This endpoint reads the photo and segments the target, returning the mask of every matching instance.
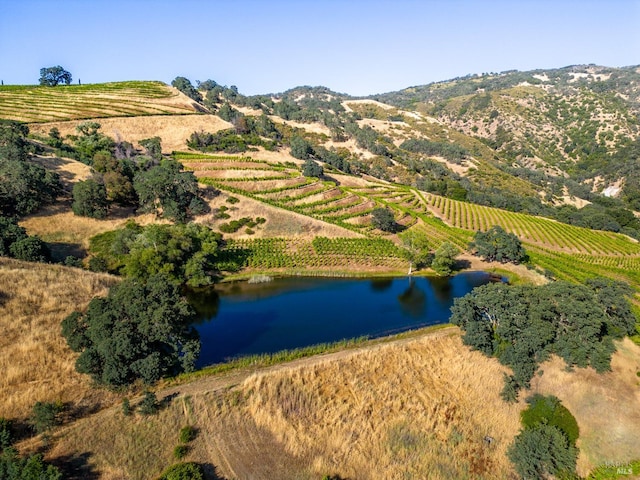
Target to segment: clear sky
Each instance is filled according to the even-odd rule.
[[[36,84],[41,67],[61,65],[72,73],[74,82],[91,83],[122,80],[159,80],[169,83],[178,75],[194,81],[212,79],[226,86],[236,85],[243,94],[276,93],[300,85],[322,85],[354,96],[381,93],[474,73],[551,68],[587,63],[617,67],[640,64],[640,0],[340,0],[0,0],[0,78],[7,84]]]

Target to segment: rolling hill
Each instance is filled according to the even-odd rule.
[[[638,167],[640,76],[636,67],[613,69],[593,65],[467,77],[359,99],[321,87],[298,87],[279,94],[247,96],[211,81],[199,83],[201,102],[159,82],[128,82],[60,87],[0,86],[0,118],[28,123],[35,162],[61,175],[66,190],[58,201],[20,220],[21,225],[47,242],[60,261],[71,252],[89,262],[92,236],[123,227],[131,218],[143,225],[159,221],[152,215],[137,214],[132,207],[113,206],[105,220],[73,216],[69,191],[92,174],[91,159],[71,158],[48,143],[52,127],[72,147],[77,125],[87,119],[100,123],[102,133],[142,151],[141,140],[160,136],[164,153],[196,176],[211,210],[193,219],[225,234],[225,255],[244,254],[240,279],[258,274],[333,275],[405,274],[408,263],[400,248],[406,232],[424,231],[432,250],[449,241],[461,249],[463,264],[509,276],[512,280],[542,283],[552,278],[580,282],[597,275],[628,282],[635,291],[635,309],[640,303],[640,225],[635,217]],[[101,478],[156,478],[170,462],[181,426],[194,424],[199,436],[185,459],[205,464],[209,478],[397,478],[514,478],[505,451],[517,433],[524,401],[508,406],[499,396],[505,366],[463,346],[458,329],[428,332],[271,368],[253,367],[155,387],[168,404],[157,417],[124,417],[120,402],[141,392],[140,385],[126,392],[95,391],[89,380],[73,371],[74,356],[57,332],[62,319],[119,280],[115,277],[57,265],[32,264],[0,259],[1,321],[9,333],[0,360],[12,374],[4,381],[0,415],[26,420],[33,400],[59,401],[73,406],[64,426],[52,432],[47,459],[79,466],[74,475]],[[550,359],[528,393],[556,394],[575,415],[581,430],[579,472],[583,475],[608,462],[623,465],[640,457],[637,447],[640,424],[634,409],[640,363],[640,347],[627,339],[618,344],[611,373],[599,376],[591,368],[567,372],[557,358]],[[528,267],[485,263],[470,254],[468,245],[475,231],[486,230],[497,224],[520,237],[532,261]],[[392,211],[399,233],[383,232],[372,225],[372,213],[378,207]],[[304,176],[304,166],[310,160],[324,167],[321,176]],[[22,452],[40,449],[38,438],[20,443]],[[245,219],[252,223],[230,232],[229,223]],[[29,335],[21,336],[19,327],[29,326]],[[489,446],[483,438],[489,434],[496,442]]]

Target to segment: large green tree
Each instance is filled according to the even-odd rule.
[[[72,75],[62,67],[58,65],[59,66],[48,67],[44,67],[40,69],[40,76],[39,81],[40,85],[49,86],[56,86],[61,83],[70,84],[72,80]]]
[[[451,275],[454,269],[456,262],[456,258],[460,251],[457,247],[450,242],[444,242],[435,252],[431,267],[437,274],[445,276]]]
[[[485,232],[478,231],[470,245],[471,249],[475,250],[476,255],[483,257],[487,261],[496,261],[504,263],[510,262],[513,263],[520,263],[526,260],[526,253],[519,239],[515,234],[506,232],[502,227],[496,225]]]
[[[376,208],[371,212],[372,218],[372,225],[373,227],[383,231],[392,233],[397,231],[398,225],[395,220],[393,213],[389,208]]]
[[[73,198],[72,211],[77,215],[100,219],[106,217],[108,210],[107,190],[103,183],[91,178],[84,181],[80,181],[75,184],[73,188]]]
[[[194,311],[180,293],[179,288],[165,274],[152,275],[146,282],[135,279],[128,279],[113,287],[106,298],[93,298],[85,313],[74,312],[62,321],[62,333],[73,350],[80,353],[75,366],[79,372],[88,374],[99,383],[110,386],[128,385],[139,379],[147,383],[155,382],[164,376],[192,370],[201,348],[197,332],[191,324],[194,318]]]
[[[419,230],[411,229],[401,235],[402,245],[401,253],[409,262],[409,266],[408,275],[411,275],[414,268],[418,269],[426,266],[429,262],[430,257],[429,242],[427,235],[423,232]]]
[[[529,479],[564,478],[575,472],[578,451],[574,446],[570,445],[565,435],[555,426],[541,424],[533,428],[523,430],[515,439],[514,443],[510,447],[507,453],[521,478]]]
[[[141,208],[145,211],[154,212],[163,217],[183,222],[193,215],[205,212],[207,207],[206,203],[201,198],[196,179],[192,172],[183,171],[181,164],[172,159],[163,159],[160,164],[137,174],[134,180],[134,188],[138,196]]]

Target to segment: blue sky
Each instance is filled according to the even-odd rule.
[[[341,0],[208,0],[0,0],[0,78],[7,84],[37,84],[40,67],[62,65],[84,83],[124,80],[159,80],[169,83],[178,75],[194,80],[212,79],[223,85],[236,85],[243,94],[276,93],[300,85],[321,85],[356,96],[380,93],[468,74],[516,69],[553,68],[574,64],[591,63],[616,67],[640,64],[640,0],[500,0],[494,1],[448,0]]]

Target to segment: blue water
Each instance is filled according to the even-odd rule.
[[[219,286],[213,291],[192,294],[189,299],[199,313],[199,322],[195,325],[201,336],[202,350],[197,366],[201,367],[235,357],[250,354],[266,353],[363,336],[376,337],[447,322],[453,299],[464,295],[477,286],[489,283],[492,279],[489,274],[482,272],[467,272],[448,278],[338,279],[293,277],[276,279],[269,283],[250,285],[245,282]]]

